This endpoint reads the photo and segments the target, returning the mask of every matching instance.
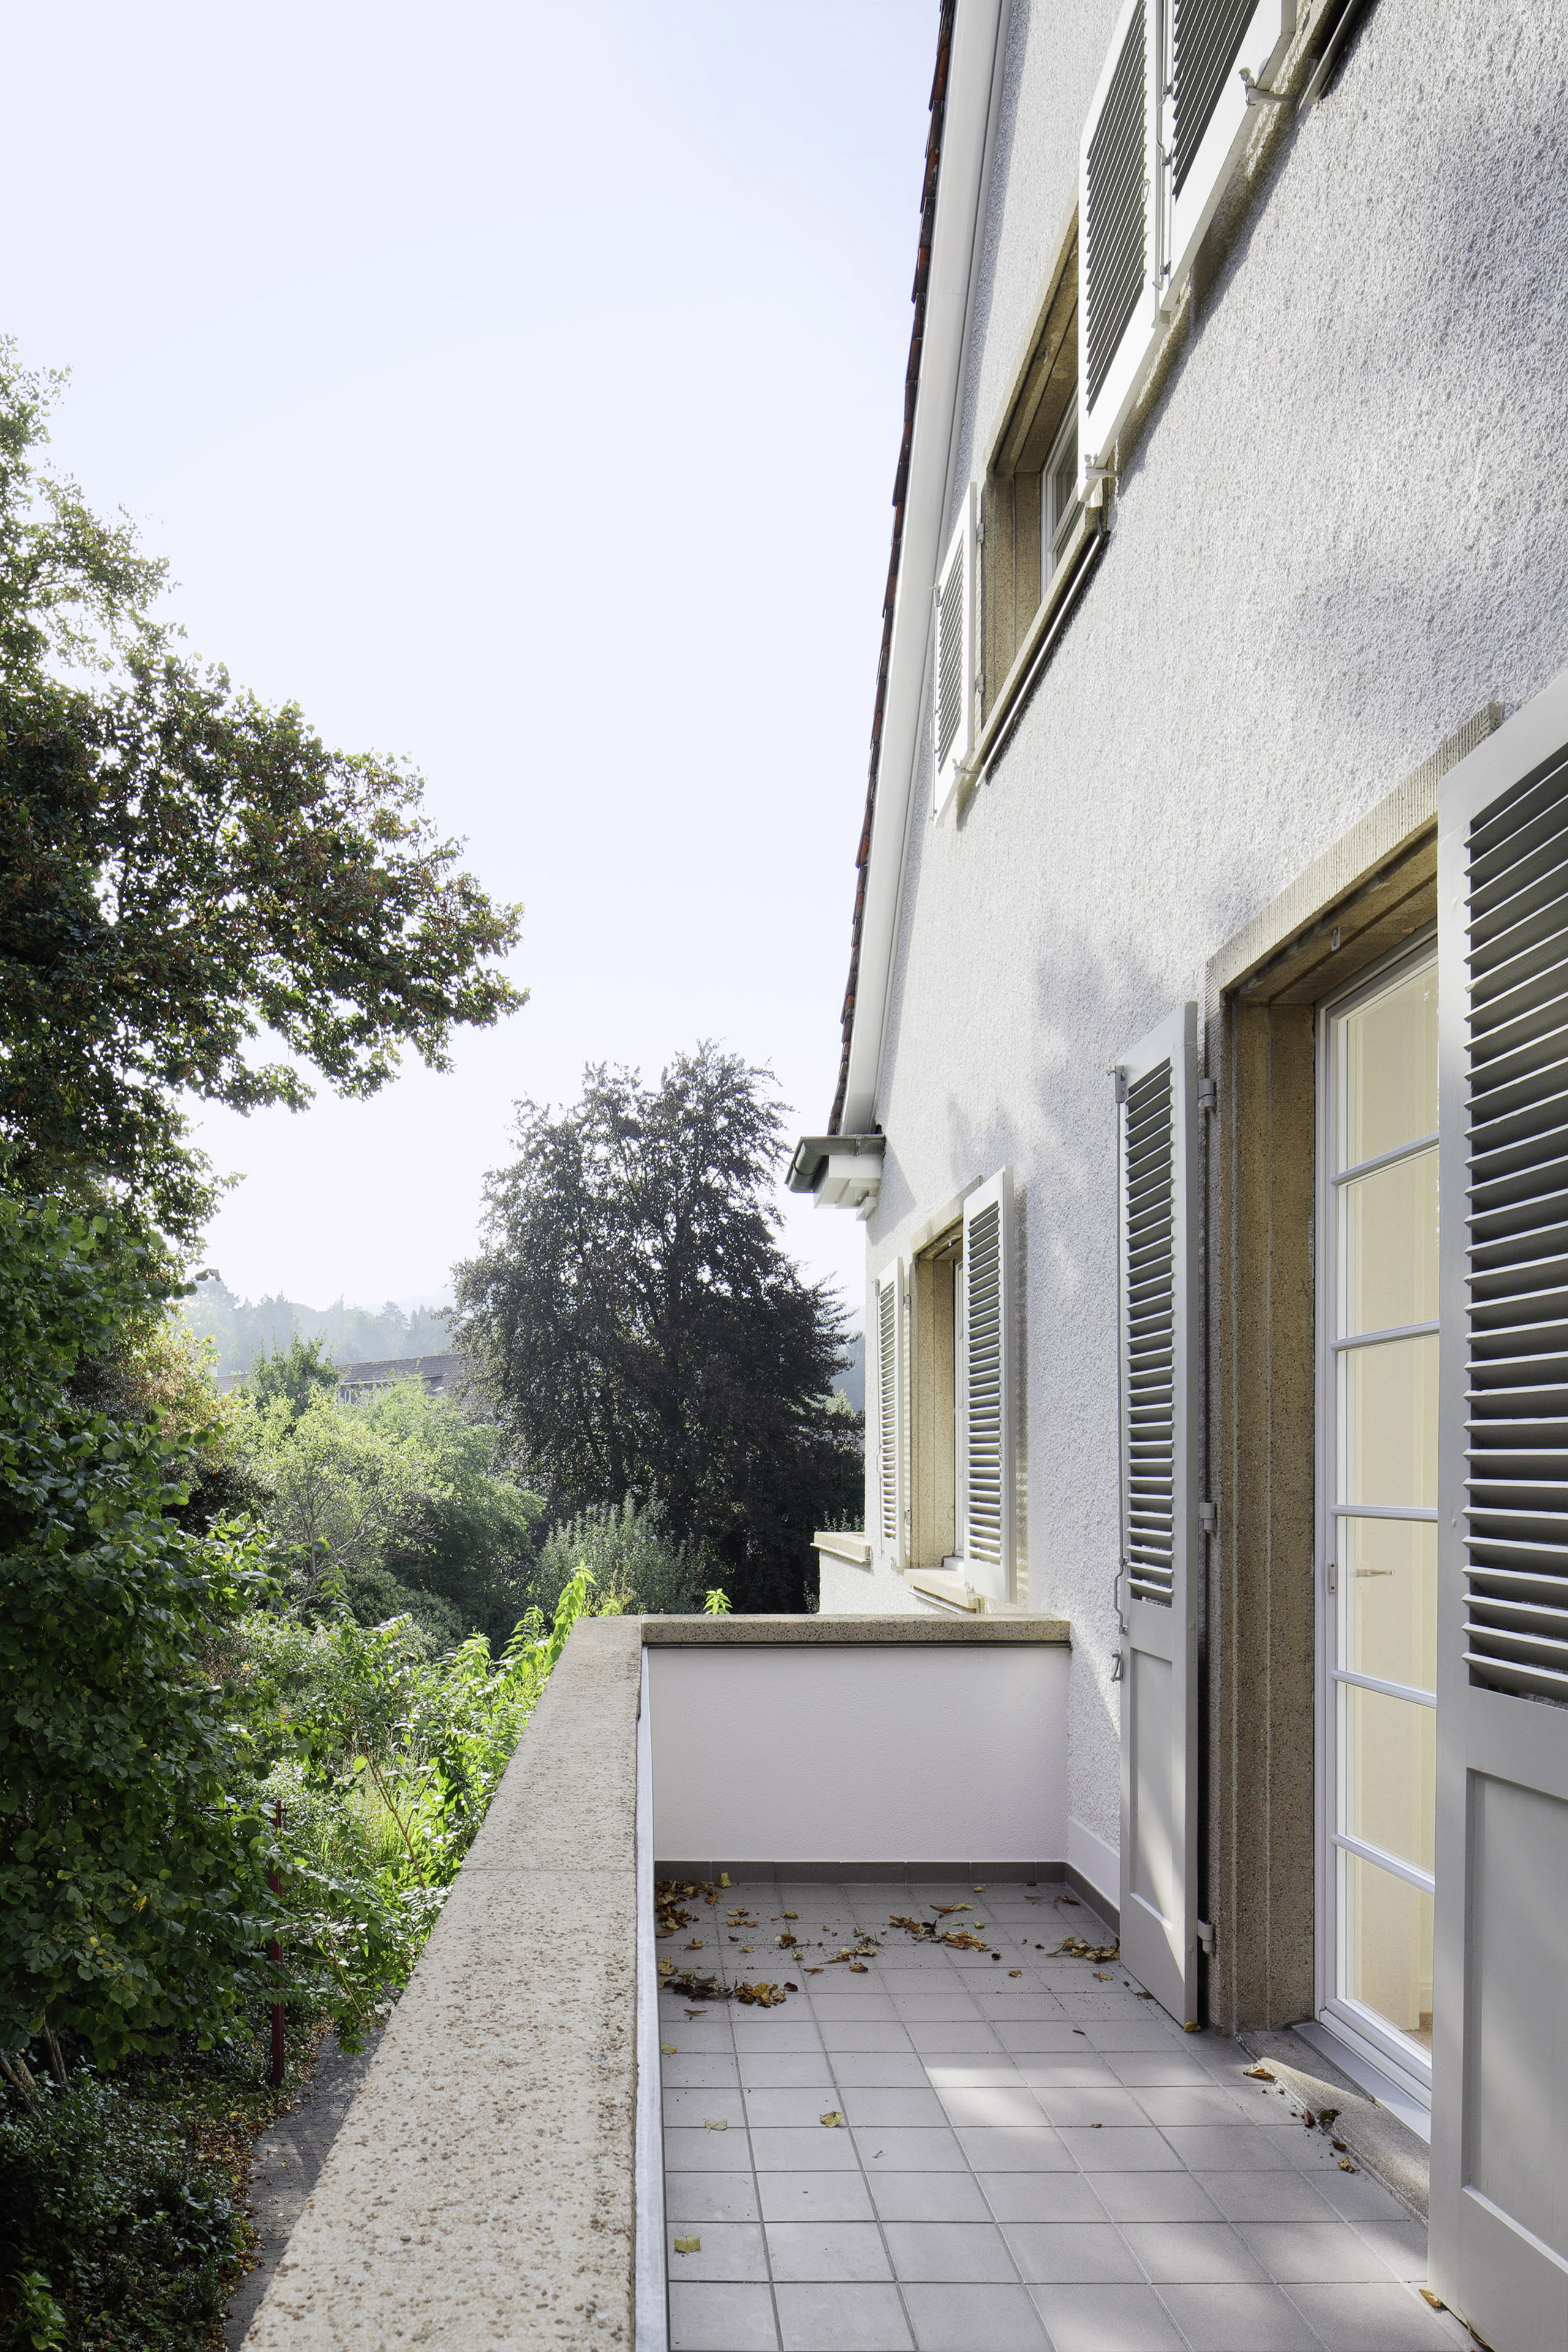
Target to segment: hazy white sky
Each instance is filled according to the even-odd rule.
[[[491,890],[528,908],[515,972],[532,1002],[500,1030],[462,1039],[452,1076],[412,1070],[373,1103],[200,1122],[217,1164],[245,1176],[211,1230],[208,1255],[233,1287],[325,1302],[437,1294],[473,1241],[484,1171],[504,1161],[513,1099],[570,1100],[588,1060],[657,1066],[706,1034],[774,1069],[803,1129],[820,1130],[832,1097],[902,402],[936,0],[514,0],[514,5],[0,0],[7,87],[0,319],[29,362],[73,370],[52,453],[102,508],[123,503],[172,567],[189,643],[268,698],[296,698],[329,740],[410,755],[427,776],[429,808]],[[790,1206],[789,1246],[861,1301],[862,1234],[852,1215]]]

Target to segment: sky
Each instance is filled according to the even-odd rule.
[[[373,1101],[239,1116],[204,1107],[196,1127],[220,1170],[236,1174],[204,1251],[234,1291],[327,1303],[439,1298],[476,1237],[486,1171],[506,1164],[514,1101],[571,1102],[589,1062],[657,1070],[704,1037],[775,1071],[792,1133],[822,1131],[834,1089],[902,404],[937,0],[574,0],[574,5],[234,0],[0,0],[7,87],[0,321],[28,364],[70,369],[49,453],[99,509],[126,509],[179,583],[168,604],[190,646],[268,700],[296,699],[329,742],[410,757],[426,778],[428,812],[494,896],[526,906],[511,971],[530,1002],[497,1030],[459,1036],[449,1075],[411,1066]],[[781,1196],[789,1250],[861,1307],[863,1234],[852,1214]]]

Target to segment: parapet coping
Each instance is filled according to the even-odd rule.
[[[938,1616],[935,1614],[647,1616],[638,1619],[644,1646],[801,1646],[982,1643],[1071,1643],[1071,1622],[1060,1616],[998,1611],[972,1615]]]

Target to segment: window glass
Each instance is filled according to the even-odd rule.
[[[1342,1851],[1340,1857],[1341,1968],[1345,1996],[1381,2015],[1400,2032],[1429,2051],[1432,2036],[1433,1895],[1357,1855]]]
[[[1342,1759],[1345,1790],[1345,1829],[1350,1834],[1428,1873],[1434,1866],[1437,1710],[1429,1706],[1345,1683],[1340,1689]]]
[[[1341,1132],[1339,1167],[1349,1168],[1437,1130],[1437,971],[1434,964],[1416,971],[1340,1020]]]
[[[1437,1156],[1435,1149],[1340,1186],[1342,1332],[1344,1337],[1437,1319]]]
[[[1349,1518],[1341,1524],[1338,1577],[1343,1620],[1343,1664],[1349,1670],[1411,1688],[1436,1693],[1437,1531],[1436,1524],[1380,1518]]]
[[[1342,1419],[1341,1501],[1375,1506],[1434,1507],[1437,1498],[1437,1401],[1438,1340],[1435,1335],[1371,1343],[1343,1351],[1341,1357],[1343,1392]]]

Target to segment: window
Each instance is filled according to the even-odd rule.
[[[1078,497],[1078,243],[1075,214],[1062,233],[1028,348],[986,464],[980,574],[981,720],[999,722],[1046,627],[1071,588],[1086,538],[1098,531],[1099,515],[1086,517]]]
[[[963,1480],[962,1366],[964,1311],[962,1227],[957,1224],[914,1261],[911,1290],[914,1423],[912,1433],[911,1562],[917,1567],[953,1566],[961,1549],[960,1528]]]
[[[1353,2031],[1420,2082],[1429,2079],[1432,2013],[1437,1725],[1438,1251],[1437,1148],[1437,974],[1430,945],[1325,1007],[1322,1019],[1321,1357],[1321,1702],[1322,1782],[1322,2011],[1324,2022]]]
[[[1078,447],[1076,402],[1071,401],[1043,472],[1041,507],[1042,530],[1041,578],[1048,584],[1066,550],[1071,534],[1083,509],[1078,493]]]

